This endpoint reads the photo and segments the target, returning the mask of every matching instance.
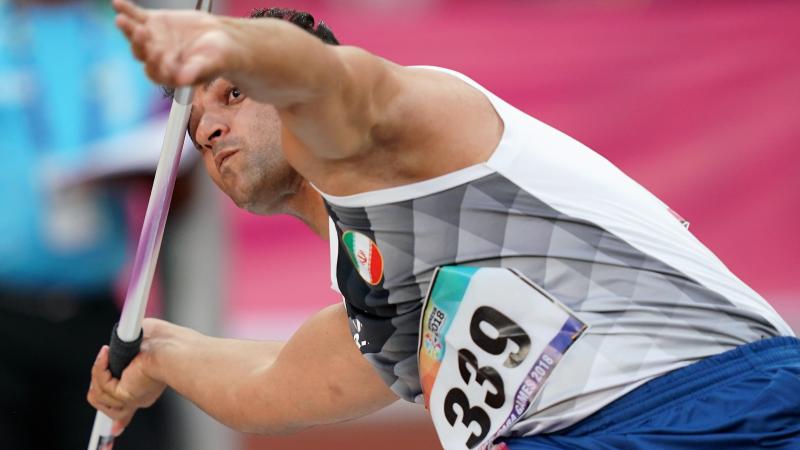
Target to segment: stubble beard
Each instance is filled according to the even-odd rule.
[[[243,161],[239,161],[242,167],[237,175],[239,187],[238,192],[238,199],[233,199],[238,206],[254,214],[267,215],[279,214],[288,212],[286,204],[297,192],[299,188],[299,176],[283,158],[280,149],[272,149],[259,151],[247,156]]]

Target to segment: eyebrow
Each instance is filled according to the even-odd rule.
[[[219,77],[213,78],[215,79],[210,80],[203,85],[203,89],[206,90],[207,90],[214,84],[221,79]]]

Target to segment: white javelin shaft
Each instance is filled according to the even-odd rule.
[[[119,324],[116,329],[116,335],[122,342],[135,342],[139,337],[160,248],[172,193],[178,169],[191,107],[193,87],[179,87],[175,93],[167,124],[165,135],[139,242],[124,305]],[[112,450],[115,438],[112,433],[113,420],[98,410],[96,415],[89,443],[88,450]],[[195,9],[210,12],[213,0],[197,0]]]
[[[166,131],[138,246],[127,294],[117,330],[118,337],[125,342],[136,341],[139,337],[160,248],[172,193],[177,173],[189,116],[193,91],[192,87],[181,87],[176,90],[175,96],[167,123]],[[113,444],[112,420],[98,410],[95,420],[88,450],[109,450]]]
[[[177,174],[191,107],[192,87],[183,87],[176,90],[166,129],[165,135],[139,242],[126,298],[117,331],[119,337],[126,342],[135,341],[139,336],[156,265],[169,208],[172,192]]]

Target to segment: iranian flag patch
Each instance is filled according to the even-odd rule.
[[[383,274],[383,258],[376,244],[368,237],[362,233],[351,231],[345,231],[342,236],[343,243],[348,251],[351,260],[361,277],[370,285],[376,285],[381,281]]]

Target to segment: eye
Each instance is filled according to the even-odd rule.
[[[240,90],[236,87],[231,87],[228,93],[228,102],[230,103],[234,103],[243,97]]]

